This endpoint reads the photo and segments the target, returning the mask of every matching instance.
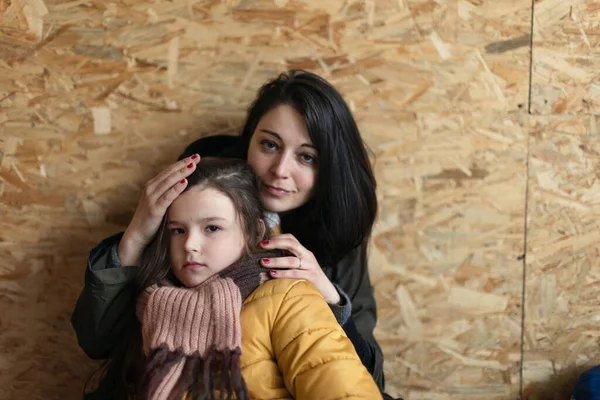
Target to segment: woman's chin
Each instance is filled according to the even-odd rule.
[[[293,199],[286,199],[276,198],[266,195],[262,195],[261,198],[263,205],[267,211],[278,213],[282,213],[293,210],[301,206],[303,204],[294,204],[297,202],[289,201]]]
[[[288,210],[288,208],[281,202],[271,198],[267,198],[263,197],[262,200],[263,205],[267,211],[278,213],[283,212]]]

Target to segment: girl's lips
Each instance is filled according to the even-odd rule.
[[[201,268],[205,267],[205,265],[193,262],[191,263],[187,263],[182,267],[185,269],[194,269]]]

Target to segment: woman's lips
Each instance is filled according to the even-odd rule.
[[[283,197],[287,196],[292,192],[273,186],[265,184],[261,185],[267,193],[276,197]]]

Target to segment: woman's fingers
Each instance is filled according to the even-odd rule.
[[[281,233],[283,234],[276,235],[271,238],[272,239],[289,239],[297,241],[297,240],[294,235],[287,233]]]
[[[298,257],[305,256],[305,253],[309,251],[303,247],[293,235],[284,234],[286,235],[279,235],[267,240],[261,242],[261,246],[265,249],[274,249],[287,250]]]
[[[194,154],[170,165],[159,173],[159,174],[149,182],[157,184],[162,182],[169,177],[181,171],[185,171],[185,168],[191,163],[195,165],[200,161],[200,157],[198,154]]]
[[[299,269],[301,266],[301,262],[300,258],[296,257],[276,257],[272,258],[262,258],[260,262],[263,267],[271,269]]]
[[[323,271],[313,253],[301,245],[297,239],[291,234],[282,234],[261,242],[261,246],[265,249],[274,249],[287,250],[296,256],[265,258],[261,259],[261,265],[266,268],[269,268],[269,273],[272,278],[279,279],[285,278],[290,279],[302,279],[311,282],[329,304],[338,304],[340,300],[340,296],[335,287]]]
[[[154,205],[150,205],[150,209],[149,210],[150,214],[159,216],[162,218],[167,209],[171,204],[183,191],[187,185],[188,182],[187,179],[183,179],[178,182],[169,189],[161,196],[157,200]]]
[[[279,279],[304,279],[310,281],[309,277],[307,275],[307,271],[299,270],[295,269],[291,270],[279,270],[273,269],[269,271],[269,275],[274,278]]]
[[[146,194],[150,203],[158,202],[159,197],[160,198],[173,188],[177,189],[177,183],[186,178],[196,169],[196,165],[200,160],[200,156],[194,155],[178,162],[168,168],[160,174],[148,184]]]

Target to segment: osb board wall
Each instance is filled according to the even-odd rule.
[[[523,265],[521,258],[523,251],[527,146],[527,134],[516,121],[500,113],[478,112],[468,116],[442,114],[418,116],[416,120],[402,124],[402,135],[406,143],[383,152],[376,166],[381,186],[382,214],[375,235],[375,246],[381,253],[372,254],[371,261],[380,313],[377,332],[387,358],[386,370],[390,378],[389,388],[411,399],[481,398],[492,399],[517,398],[520,382],[521,316]]]
[[[591,0],[562,2],[551,0],[535,1],[533,17],[533,36],[531,102],[530,107],[532,113],[549,115],[544,117],[533,117],[528,120],[529,145],[527,233],[523,381],[524,387],[533,382],[545,382],[549,376],[567,371],[572,367],[595,365],[600,363],[598,351],[600,328],[597,323],[598,285],[599,276],[598,211],[598,167],[600,139],[597,123],[599,107],[597,61],[599,53],[598,29],[600,2]]]
[[[600,161],[600,138],[597,126],[597,116],[572,117],[537,117],[531,121],[529,176],[528,226],[525,325],[524,384],[545,379],[549,375],[575,365],[598,364],[600,359],[599,342],[600,333],[598,304],[600,281],[599,259],[600,255],[600,223],[598,218],[600,210],[600,183],[598,176]]]
[[[520,381],[521,306],[523,265],[520,257],[523,253],[527,133],[520,128],[520,118],[526,109],[528,86],[528,34],[531,11],[529,1],[475,4],[465,2],[426,3],[434,8],[428,14],[412,6],[414,25],[400,47],[399,57],[390,58],[379,77],[386,85],[397,84],[377,97],[380,107],[404,112],[382,114],[372,108],[359,120],[369,143],[377,149],[376,171],[380,188],[381,213],[374,235],[371,270],[379,306],[380,322],[376,331],[386,356],[387,388],[391,393],[403,395],[407,399],[502,399],[518,397]]]
[[[376,331],[385,353],[388,392],[410,399],[516,399],[520,385],[523,265],[526,231],[525,218],[528,168],[532,156],[530,132],[536,132],[528,118],[531,1],[420,0],[342,1],[100,1],[0,0],[0,160],[0,347],[0,394],[1,398],[78,399],[84,382],[96,364],[86,359],[77,345],[68,320],[83,281],[86,253],[99,240],[126,227],[144,183],[177,156],[184,146],[201,135],[237,132],[258,86],[281,70],[303,67],[323,75],[339,88],[354,112],[366,140],[375,153],[381,211],[374,234],[370,265],[381,319]],[[543,349],[554,348],[542,340],[537,355],[526,354],[527,368],[542,376],[556,357]],[[533,336],[562,340],[561,331],[541,320],[531,321]],[[547,224],[548,235],[555,234],[552,220],[537,222],[529,214],[528,225]],[[528,307],[538,307],[534,287],[527,286]],[[568,183],[576,191],[590,182],[591,177]],[[581,153],[581,163],[596,159],[594,153]],[[583,231],[577,227],[570,237],[575,242]],[[554,171],[566,174],[571,162]]]
[[[600,114],[600,79],[598,75],[598,60],[600,56],[600,1],[596,0],[543,0],[536,1],[533,23],[533,48],[531,110],[534,114]]]

